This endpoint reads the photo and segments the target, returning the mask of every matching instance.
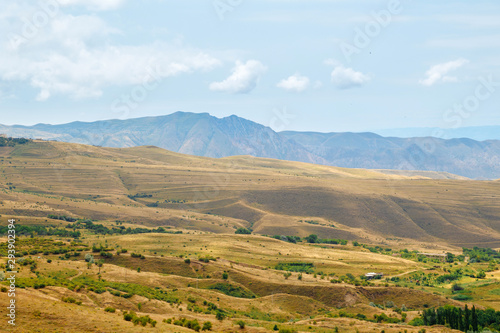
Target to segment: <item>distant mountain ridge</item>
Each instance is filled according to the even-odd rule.
[[[421,137],[427,137],[431,136],[445,139],[462,138],[469,138],[477,141],[496,140],[500,140],[500,126],[476,126],[474,127],[446,128],[409,128],[387,129],[373,131],[373,132],[386,137],[398,137],[402,138]]]
[[[166,116],[147,117],[123,120],[110,120],[91,122],[75,122],[59,125],[38,124],[33,126],[8,126],[0,125],[0,133],[4,133],[10,136],[21,136],[100,146],[121,148],[148,145],[156,146],[179,153],[217,158],[238,155],[249,155],[287,160],[326,164],[323,159],[310,153],[300,145],[285,138],[269,128],[251,121],[235,116],[226,117],[221,119],[211,116],[207,113],[198,113],[177,112]]]
[[[217,118],[205,113],[177,112],[169,115],[122,120],[110,120],[91,122],[75,122],[59,125],[38,124],[33,126],[10,126],[0,125],[0,132],[9,136],[36,138],[111,147],[129,147],[147,145],[152,145],[180,153],[217,158],[238,155],[246,155],[337,166],[352,168],[433,171],[451,173],[470,178],[481,179],[500,179],[500,141],[491,140],[479,142],[470,139],[404,138],[385,137],[372,133],[325,133],[288,131],[277,133],[270,128],[237,116]]]
[[[492,140],[479,142],[469,139],[455,139],[447,140],[429,137],[421,138],[405,138],[383,137],[373,133],[330,133],[296,132],[288,131],[280,133],[290,139],[302,144],[306,149],[328,161],[336,166],[351,168],[435,171],[446,172],[470,178],[481,179],[496,179],[500,173],[500,141]]]

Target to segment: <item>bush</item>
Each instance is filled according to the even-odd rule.
[[[112,307],[107,307],[103,310],[106,312],[115,313],[116,309]]]
[[[238,228],[235,232],[235,234],[251,234],[251,231],[249,229],[243,228]]]
[[[225,313],[219,310],[217,310],[216,315],[216,319],[220,321],[223,321],[226,317]]]
[[[225,280],[229,279],[228,278],[228,274],[229,273],[225,272],[222,274],[222,278]]]
[[[175,325],[185,327],[189,329],[191,329],[198,332],[202,329],[198,321],[199,320],[193,319],[195,320],[189,320],[185,318],[181,318],[178,320],[174,320],[173,323]],[[210,324],[210,329],[211,327],[211,322]],[[205,328],[205,324],[206,324],[205,322],[204,326]]]
[[[414,326],[423,326],[424,324],[424,322],[422,318],[415,318],[408,323],[408,324]]]
[[[102,257],[110,259],[108,258],[112,258],[113,255],[111,254],[113,253],[102,251],[101,250],[100,254]]]
[[[209,321],[207,321],[203,323],[203,324],[202,330],[204,331],[213,329],[212,328],[212,323]]]
[[[187,264],[190,264],[191,262],[192,261],[188,258],[187,258],[183,261]]]
[[[130,321],[135,325],[140,325],[145,327],[148,323],[153,327],[155,327],[157,323],[157,322],[148,316],[146,316],[138,317],[136,313],[132,311],[130,313],[124,312],[124,320],[129,321]]]
[[[61,301],[68,303],[80,305],[83,303],[81,301],[77,301],[77,300],[71,297],[65,297],[61,299],[63,300]]]
[[[244,329],[245,327],[245,322],[243,320],[239,320],[236,322],[236,326],[237,325],[241,328],[239,329]]]

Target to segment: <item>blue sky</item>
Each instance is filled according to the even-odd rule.
[[[462,1],[258,0],[46,0],[44,6],[35,1],[20,0],[16,1],[0,0],[0,124],[62,123],[79,120],[120,119],[169,114],[176,111],[207,112],[219,118],[235,114],[278,130],[328,131],[365,131],[388,128],[417,127],[462,127],[500,124],[500,3],[496,1]]]

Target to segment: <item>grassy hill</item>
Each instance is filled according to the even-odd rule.
[[[443,305],[500,309],[497,297],[500,273],[494,257],[467,261],[461,247],[500,247],[500,206],[497,182],[456,179],[429,179],[424,174],[402,175],[242,156],[217,159],[185,155],[150,146],[127,148],[107,148],[56,142],[34,141],[0,148],[0,231],[11,217],[16,220],[18,262],[17,287],[18,325],[9,331],[70,332],[192,332],[209,321],[213,332],[273,332],[275,327],[282,332],[419,332],[424,327],[408,325],[422,310]],[[0,263],[7,263],[7,238],[0,233]],[[443,262],[418,252],[450,253],[453,262]],[[9,299],[5,288],[0,290],[0,307],[5,308]],[[365,280],[364,275],[371,272],[384,273],[381,280]],[[427,332],[453,332],[443,326],[425,327]],[[248,229],[252,234],[234,234],[238,230]],[[452,288],[457,281],[463,288],[460,292]]]
[[[178,154],[150,146],[120,149],[51,142],[34,142],[13,147],[0,147],[2,173],[0,177],[4,188],[0,213],[30,217],[43,217],[50,213],[102,220],[121,220],[148,225],[221,233],[244,227],[261,234],[305,237],[313,232],[324,238],[337,238],[392,244],[426,244],[433,247],[456,247],[482,245],[500,248],[500,206],[498,189],[495,182],[454,179],[432,180],[420,175],[405,176],[358,169],[348,169],[243,156],[217,159]],[[39,202],[28,206],[26,202]]]

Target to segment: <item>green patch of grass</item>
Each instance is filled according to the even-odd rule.
[[[460,301],[469,301],[473,299],[471,296],[466,295],[462,294],[458,294],[458,295],[452,297],[452,299]]]
[[[293,272],[298,272],[313,273],[314,271],[314,264],[310,263],[294,262],[279,262],[275,267],[276,270],[281,270]]]
[[[229,283],[216,283],[216,284],[208,286],[207,289],[216,290],[217,290],[229,296],[241,298],[255,298],[256,296],[254,293],[246,289],[239,286],[235,286]]]

